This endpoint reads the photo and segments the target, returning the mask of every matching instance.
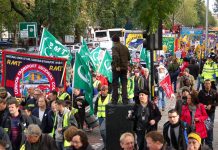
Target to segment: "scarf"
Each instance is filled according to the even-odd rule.
[[[171,123],[170,128],[170,133],[172,146],[176,149],[178,149],[179,146],[176,135],[175,134],[174,128],[178,127],[180,124],[180,122],[177,123],[172,125]]]

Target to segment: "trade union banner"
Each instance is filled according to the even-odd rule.
[[[174,93],[173,90],[170,78],[169,74],[167,75],[166,76],[159,84],[159,86],[161,86],[165,92],[167,97],[170,98],[171,98],[173,93]]]
[[[3,63],[2,82],[2,86],[4,86],[11,95],[17,97],[15,98],[19,98],[27,96],[27,89],[30,87],[35,87],[40,89],[44,92],[47,93],[52,90],[56,90],[58,86],[61,82],[61,79],[64,71],[64,67],[66,62],[66,59],[60,58],[55,58],[36,55],[20,53],[17,52],[3,51],[2,56]],[[66,73],[65,71],[63,79],[63,83],[65,83],[66,77]]]

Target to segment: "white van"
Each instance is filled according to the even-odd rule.
[[[111,39],[114,34],[118,35],[120,38],[120,40],[123,44],[124,40],[124,34],[123,34],[125,30],[121,28],[115,28],[115,29],[99,30],[95,31],[94,37],[94,41],[97,42],[101,43],[100,44],[100,47],[106,49],[111,49],[112,47],[112,41]]]

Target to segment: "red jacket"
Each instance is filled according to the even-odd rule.
[[[106,77],[103,76],[103,75],[99,75],[95,78],[101,82],[101,86],[106,85],[108,85],[108,81],[107,81]]]
[[[182,76],[185,69],[189,66],[189,62],[183,62],[181,66],[180,67],[180,72],[179,76]]]
[[[195,126],[196,132],[200,134],[201,138],[206,138],[207,136],[207,130],[205,125],[204,122],[208,117],[208,116],[205,109],[203,104],[200,103],[199,105],[198,103],[195,114],[195,118],[199,118],[199,121],[195,122]],[[181,119],[182,121],[187,122],[191,127],[191,115],[188,105],[184,105],[182,108]]]

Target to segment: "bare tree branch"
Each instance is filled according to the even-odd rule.
[[[10,0],[11,6],[12,10],[13,9],[19,14],[26,20],[28,20],[28,18],[26,14],[21,10],[16,7],[15,4],[14,0]]]

